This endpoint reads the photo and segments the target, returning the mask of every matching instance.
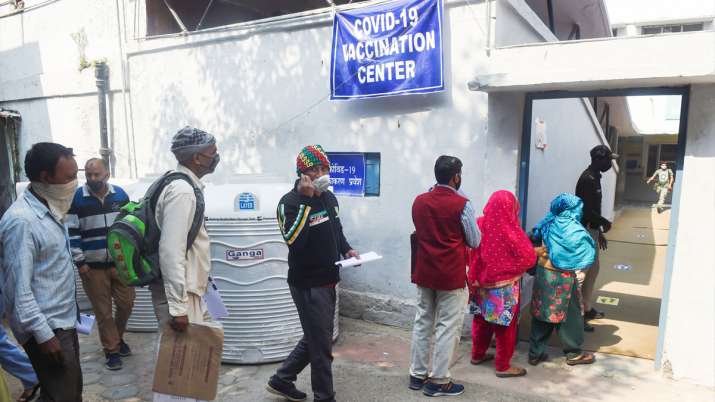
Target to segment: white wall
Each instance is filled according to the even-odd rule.
[[[603,0],[606,4],[611,24],[620,26],[630,24],[637,24],[654,23],[656,26],[659,22],[672,21],[682,21],[697,20],[705,18],[711,19],[715,18],[715,2],[708,0],[678,0],[677,5],[671,0]]]
[[[122,81],[117,16],[114,0],[65,0],[0,19],[0,107],[19,111],[23,119],[20,141],[21,159],[32,143],[40,141],[56,141],[73,148],[80,162],[99,155],[99,122],[94,67],[79,71],[80,50],[72,35],[83,31],[87,41],[85,52],[86,60],[107,60],[110,70],[111,93],[108,112],[110,144],[115,148],[116,168],[119,175],[126,176],[130,175],[130,140],[125,125],[124,105],[120,90]],[[26,6],[30,7],[36,2],[26,1]]]
[[[532,108],[532,133],[529,174],[527,228],[531,228],[543,218],[548,211],[551,201],[561,192],[575,193],[576,184],[580,175],[590,163],[590,151],[594,146],[603,144],[599,133],[591,120],[589,112],[581,99],[552,99],[548,100],[534,100]],[[608,219],[613,220],[613,208],[615,197],[616,175],[613,169],[603,174],[601,182],[603,191],[602,214]],[[537,139],[535,122],[538,117],[546,122],[547,148],[543,150],[535,148]]]
[[[295,178],[295,155],[305,143],[320,143],[329,151],[381,152],[381,195],[377,198],[341,198],[341,213],[348,240],[361,251],[377,250],[386,256],[382,263],[344,272],[344,288],[407,298],[413,297],[414,288],[409,279],[409,235],[413,229],[410,210],[414,197],[432,185],[434,160],[441,154],[453,154],[464,160],[464,191],[473,195],[477,207],[481,208],[486,183],[513,185],[516,174],[516,144],[520,132],[491,133],[487,129],[487,95],[469,92],[466,83],[475,69],[486,62],[485,35],[475,27],[474,15],[485,16],[484,4],[446,5],[444,30],[445,38],[446,91],[442,93],[345,102],[328,101],[331,31],[329,17],[317,24],[286,29],[279,28],[257,34],[235,35],[200,46],[174,47],[185,42],[183,37],[157,40],[164,49],[133,55],[129,58],[132,103],[140,174],[165,170],[175,163],[168,149],[171,135],[184,124],[196,125],[217,135],[222,159],[217,174],[248,173],[270,173]],[[206,34],[192,40],[217,38],[225,34]],[[507,169],[491,170],[489,166],[506,164]]]
[[[715,117],[712,112],[715,108],[715,85],[693,86],[691,94],[684,170],[680,175],[683,180],[675,185],[679,187],[680,201],[677,218],[673,223],[678,228],[670,239],[675,241],[671,280],[666,283],[666,295],[660,324],[665,326],[662,359],[664,371],[670,372],[675,379],[688,381],[712,387],[715,383],[715,272],[715,233],[713,229],[715,225],[715,150]]]

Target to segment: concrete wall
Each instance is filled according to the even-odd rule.
[[[110,145],[114,146],[118,173],[127,177],[130,173],[130,143],[125,125],[124,105],[121,90],[121,61],[116,7],[114,0],[96,0],[89,2],[78,0],[67,0],[28,10],[22,13],[0,19],[0,107],[16,110],[22,115],[23,123],[20,138],[20,152],[22,157],[32,143],[40,141],[56,141],[73,148],[80,162],[98,155],[100,140],[96,87],[93,67],[79,71],[81,54],[89,62],[105,59],[110,68],[112,91],[109,101],[109,125]],[[72,35],[84,36],[87,45],[82,50]],[[37,2],[26,1],[26,6],[30,7]]]
[[[443,93],[346,102],[328,102],[331,28],[328,14],[320,21],[290,28],[280,27],[259,33],[220,33],[197,35],[187,41],[209,41],[200,44],[183,46],[185,38],[169,38],[138,44],[145,52],[130,54],[129,61],[133,118],[140,175],[171,168],[175,161],[168,151],[171,135],[184,124],[197,125],[217,135],[222,159],[216,174],[225,176],[237,173],[271,173],[293,178],[296,153],[306,143],[321,143],[328,151],[353,151],[380,152],[382,159],[381,196],[374,198],[340,198],[345,231],[353,246],[362,251],[375,250],[386,256],[382,263],[343,272],[343,289],[406,299],[413,298],[414,288],[409,279],[409,235],[413,229],[410,212],[413,198],[433,184],[433,163],[440,154],[454,154],[464,161],[464,191],[473,197],[477,208],[481,208],[487,190],[492,186],[505,186],[514,191],[517,164],[516,154],[519,132],[490,132],[487,126],[487,95],[470,92],[466,85],[475,68],[486,62],[485,37],[475,27],[474,15],[485,15],[484,4],[461,4],[445,6],[445,41],[446,89]]]
[[[692,87],[684,170],[681,174],[682,180],[675,184],[680,196],[677,219],[672,223],[677,226],[677,231],[671,230],[671,240],[675,240],[671,278],[666,283],[664,304],[661,314],[661,325],[665,325],[665,336],[662,345],[662,365],[665,372],[671,374],[675,379],[688,381],[712,387],[715,383],[715,301],[713,290],[715,286],[715,272],[712,265],[715,260],[715,233],[712,229],[715,225],[715,181],[712,176],[715,171],[715,116],[711,113],[715,106],[715,85]]]
[[[532,131],[529,178],[527,221],[527,228],[531,228],[543,218],[549,209],[550,202],[559,194],[563,192],[574,193],[579,176],[590,163],[589,150],[595,146],[604,144],[599,130],[591,119],[590,111],[581,99],[554,99],[552,100],[535,100],[532,107]],[[615,195],[616,174],[613,169],[604,174],[602,180],[603,193],[602,210],[603,216],[612,220]],[[543,150],[536,148],[537,134],[536,119],[542,119],[546,125],[547,148]]]
[[[715,3],[710,0],[680,0],[675,8],[672,0],[604,0],[607,6],[611,23],[615,26],[622,26],[630,24],[640,24],[656,25],[670,21],[677,22],[685,22],[694,20],[711,19],[715,18]]]

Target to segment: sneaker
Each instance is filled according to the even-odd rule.
[[[110,370],[116,371],[122,369],[122,361],[120,356],[119,353],[111,353],[107,355],[107,359],[105,363],[105,367]]]
[[[423,394],[427,396],[433,397],[444,396],[455,396],[460,395],[464,393],[464,386],[460,384],[456,384],[450,381],[449,383],[443,384],[438,384],[427,382],[424,387]]]
[[[426,380],[415,376],[410,375],[409,389],[414,390],[420,390],[424,387]]]
[[[119,355],[122,357],[127,357],[133,354],[132,353],[132,352],[128,344],[127,344],[122,340],[121,339],[120,344]]]
[[[271,377],[271,378],[266,386],[266,390],[271,393],[282,397],[290,401],[300,402],[306,400],[307,394],[297,389],[293,383],[289,383],[279,379],[275,377]]]

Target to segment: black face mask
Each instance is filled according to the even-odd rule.
[[[609,171],[612,167],[612,164],[610,159],[597,159],[592,161],[592,164],[601,172],[605,172]]]
[[[99,181],[87,181],[87,185],[91,190],[92,191],[96,193],[102,190],[105,184],[105,180],[101,180]]]

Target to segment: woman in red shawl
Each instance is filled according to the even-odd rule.
[[[482,235],[480,246],[471,252],[468,280],[470,291],[470,312],[474,315],[472,331],[473,342],[471,363],[476,365],[495,358],[486,353],[491,342],[492,334],[496,334],[496,377],[513,377],[526,375],[526,369],[509,365],[515,348],[520,295],[519,280],[523,274],[536,263],[536,253],[532,244],[520,224],[518,216],[520,204],[511,192],[502,190],[493,193],[483,211],[485,215],[476,220]]]

